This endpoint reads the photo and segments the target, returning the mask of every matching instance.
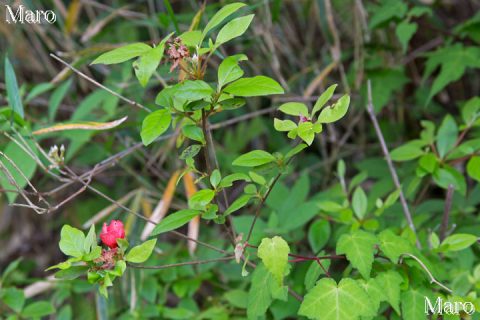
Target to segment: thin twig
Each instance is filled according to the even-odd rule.
[[[433,283],[437,284],[439,286],[450,293],[453,291],[441,283],[437,280],[435,278],[426,266],[419,258],[412,254],[408,253],[405,253],[401,256],[408,256],[412,258],[417,261],[420,265],[426,272],[428,275],[430,279],[430,282]],[[400,263],[402,261],[401,259]]]
[[[143,105],[139,103],[125,97],[110,89],[88,76],[71,65],[57,56],[51,52],[50,56],[61,63],[80,76],[90,82],[104,90],[117,97],[131,105],[142,109],[148,112],[151,112],[151,110]]]
[[[405,217],[410,228],[416,237],[416,243],[418,248],[421,248],[421,245],[418,239],[415,226],[413,222],[411,214],[398,177],[382,132],[376,117],[373,105],[371,83],[368,79],[368,99],[367,110],[372,122],[374,126],[375,131],[378,138],[384,155],[389,168],[389,170],[395,185],[400,194],[399,196]]]
[[[441,225],[440,234],[440,241],[442,241],[446,238],[449,220],[450,211],[451,211],[453,196],[454,190],[454,186],[451,184],[449,184],[448,187],[445,202],[444,212]]]
[[[128,262],[128,266],[135,268],[144,269],[165,269],[175,267],[185,266],[192,265],[197,265],[210,263],[233,260],[236,256],[226,256],[228,257],[223,257],[219,258],[204,260],[198,260],[185,262],[170,264],[155,266],[137,265],[129,263]]]

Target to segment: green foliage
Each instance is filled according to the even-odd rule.
[[[288,255],[290,251],[289,247],[286,241],[280,237],[276,236],[272,238],[264,238],[258,248],[258,255],[264,264],[266,268],[274,277],[279,285],[282,285],[284,276],[286,271],[288,270],[287,266],[288,260]]]
[[[357,268],[361,274],[365,279],[369,279],[372,265],[374,259],[375,247],[378,241],[374,235],[364,231],[358,230],[348,234],[343,234],[338,241],[336,250],[338,254],[346,254],[347,259],[349,260],[353,267]]]

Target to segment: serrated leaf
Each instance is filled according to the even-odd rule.
[[[259,264],[255,269],[253,275],[250,289],[248,293],[247,306],[247,314],[249,319],[255,319],[261,316],[263,316],[274,299],[277,293],[287,287],[280,287],[270,272],[268,272],[263,264]]]
[[[171,214],[166,217],[158,224],[155,227],[151,234],[153,236],[173,230],[178,228],[184,225],[197,216],[202,212],[198,210],[188,209],[184,209]]]
[[[415,320],[428,319],[427,315],[425,311],[425,298],[429,297],[430,293],[425,289],[415,288],[410,287],[409,289],[403,292],[401,297],[402,309],[402,320]]]
[[[350,102],[350,98],[349,95],[343,95],[337,102],[331,106],[325,107],[320,113],[318,120],[319,123],[331,123],[337,121],[345,116],[348,110]]]
[[[404,53],[406,52],[408,48],[408,44],[413,36],[417,30],[418,26],[416,23],[408,22],[408,20],[405,20],[398,24],[396,28],[396,34],[402,46],[402,49]]]
[[[396,272],[392,270],[388,270],[390,271],[380,273],[375,279],[381,287],[383,292],[383,297],[382,301],[387,301],[399,315],[400,313],[399,305],[400,301],[400,285],[403,281],[402,277]]]
[[[263,165],[272,162],[276,160],[274,156],[271,154],[265,151],[261,150],[255,150],[250,152],[249,152],[240,156],[234,160],[232,164],[236,166],[238,166],[253,167]]]
[[[151,255],[156,244],[157,239],[153,239],[146,241],[140,245],[134,247],[126,254],[125,259],[126,261],[134,263],[141,263],[147,260],[150,256]]]
[[[298,313],[311,319],[326,320],[354,320],[366,314],[369,303],[369,298],[365,291],[358,285],[356,281],[348,278],[342,279],[338,285],[332,278],[324,278],[319,281],[314,288],[309,291],[305,296]]]
[[[237,96],[243,97],[260,96],[276,94],[283,94],[284,92],[283,88],[274,80],[268,77],[264,76],[256,76],[249,78],[242,78],[231,83],[225,87],[223,91]]]
[[[378,235],[379,243],[379,247],[383,254],[389,258],[392,262],[396,264],[401,255],[407,253],[412,253],[413,248],[409,241],[404,238],[394,234],[392,231],[387,229],[383,231]]]
[[[258,255],[261,259],[268,271],[273,274],[274,277],[279,285],[282,285],[284,275],[287,269],[288,261],[288,254],[290,253],[290,249],[286,241],[278,236],[271,238],[266,238],[262,239],[261,243],[258,248]]]
[[[370,272],[374,258],[375,248],[375,244],[377,244],[378,240],[375,235],[361,230],[357,230],[348,234],[344,234],[338,239],[336,250],[338,254],[346,254],[347,259],[351,263],[353,267],[357,268],[362,276],[367,280],[370,276]]]
[[[377,313],[380,306],[380,302],[384,300],[384,295],[382,287],[380,286],[375,278],[371,278],[368,280],[357,280],[357,283],[364,289],[367,294],[369,298],[368,314],[365,316],[370,317],[376,317]]]
[[[161,135],[169,128],[171,121],[171,115],[169,111],[162,109],[163,110],[158,110],[151,113],[144,118],[142,125],[141,136],[143,144],[146,146],[152,143],[155,139]]]
[[[139,56],[149,51],[152,48],[148,45],[143,43],[133,43],[107,52],[101,55],[90,64],[115,64],[123,62]]]

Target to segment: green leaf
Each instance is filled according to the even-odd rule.
[[[158,110],[151,113],[144,118],[142,125],[141,136],[143,144],[146,146],[152,143],[155,139],[161,135],[169,128],[171,120],[171,115],[168,110],[162,109],[163,110]]]
[[[276,118],[274,118],[274,127],[277,131],[281,131],[281,132],[285,131],[289,131],[294,129],[298,127],[297,126],[293,121],[289,120],[280,120]]]
[[[11,141],[6,146],[3,152],[17,167],[13,166],[4,156],[0,156],[0,161],[9,172],[19,188],[23,189],[27,185],[27,181],[24,176],[29,180],[34,175],[37,165],[35,161],[15,142]],[[5,173],[0,169],[0,184],[4,189],[11,190],[16,190],[16,186],[10,182]],[[18,193],[7,192],[6,196],[10,204],[13,203],[18,196]],[[35,145],[32,141],[28,140],[27,143],[31,150],[34,150],[35,154],[37,149]],[[18,168],[23,174],[23,175],[16,169]]]
[[[437,137],[437,148],[440,158],[443,158],[455,145],[457,140],[458,134],[458,128],[456,123],[454,119],[451,115],[447,115],[443,120],[441,125],[438,130]]]
[[[311,145],[313,141],[315,136],[314,125],[310,122],[303,122],[298,125],[297,133],[300,138],[308,145]]]
[[[71,266],[71,267],[67,269],[61,270],[55,273],[55,278],[65,280],[72,280],[84,275],[87,273],[89,267],[87,266]]]
[[[353,194],[352,201],[352,207],[355,214],[359,219],[363,219],[366,213],[367,209],[368,202],[367,197],[364,191],[361,187],[357,187],[354,192]]]
[[[400,299],[400,285],[403,281],[403,278],[396,272],[392,270],[388,270],[390,271],[380,273],[375,279],[378,283],[382,289],[383,293],[383,297],[382,301],[387,301],[399,315],[400,313],[399,305]]]
[[[285,159],[287,160],[297,154],[309,146],[305,145],[307,144],[302,143],[298,145],[291,150],[285,155]]]
[[[471,157],[467,164],[467,172],[470,177],[478,182],[480,182],[480,157],[478,156],[474,156],[472,157]]]
[[[428,153],[424,155],[419,159],[419,166],[424,170],[429,173],[432,173],[437,169],[438,165],[438,160],[435,154],[431,153]]]
[[[202,212],[198,210],[189,209],[185,209],[176,212],[170,215],[163,219],[153,230],[151,235],[153,236],[173,230],[178,228],[184,225]]]
[[[286,241],[278,236],[271,238],[266,238],[262,239],[261,243],[258,248],[258,255],[261,259],[267,269],[275,278],[278,284],[282,285],[284,276],[287,269],[288,263],[288,256],[290,249]]]
[[[394,18],[403,18],[407,12],[408,8],[407,4],[400,0],[386,0],[381,2],[381,6],[376,7],[371,18],[369,18],[369,28],[372,29],[376,28],[386,22]]]
[[[379,247],[385,256],[389,258],[392,262],[396,264],[401,255],[406,253],[410,253],[414,250],[412,246],[408,240],[404,238],[394,234],[392,231],[387,229],[383,231],[378,235],[379,243]]]
[[[193,158],[194,157],[199,153],[202,148],[202,146],[200,145],[198,145],[194,144],[196,145],[191,145],[184,149],[181,154],[180,157],[180,159],[184,160]]]
[[[318,220],[312,223],[308,231],[308,239],[311,249],[312,247],[313,252],[317,252],[323,248],[327,243],[330,237],[331,232],[330,223],[326,220]]]
[[[84,247],[85,237],[84,233],[80,230],[69,225],[64,225],[61,230],[61,238],[59,244],[60,250],[66,255],[76,257],[81,257],[85,252]]]
[[[141,263],[146,261],[150,256],[151,255],[156,244],[157,239],[153,239],[146,241],[140,245],[134,247],[126,254],[125,259],[126,261],[134,263]]]
[[[410,40],[413,36],[417,30],[418,26],[416,23],[411,23],[407,21],[409,20],[405,20],[403,21],[397,25],[396,30],[396,34],[402,46],[403,53],[405,53],[406,52],[408,48],[408,44]]]
[[[215,196],[215,191],[210,189],[202,189],[193,194],[188,201],[189,205],[190,208],[197,209],[202,209],[206,206],[212,201]]]
[[[187,80],[179,85],[174,97],[178,98],[185,99],[189,101],[194,101],[208,98],[213,94],[213,89],[205,82],[201,80]]]
[[[260,96],[275,94],[283,94],[284,92],[283,88],[274,80],[268,77],[264,76],[256,76],[249,78],[242,78],[232,83],[225,87],[223,91],[234,95],[243,97]]]
[[[414,144],[410,144],[406,144],[401,146],[394,149],[391,153],[391,157],[393,161],[407,161],[415,159],[419,157],[424,154],[424,152],[420,146]]]
[[[164,48],[165,44],[163,41],[156,47],[151,49],[139,56],[139,57],[133,64],[134,71],[136,76],[142,87],[146,87],[149,80],[159,65],[164,53]]]
[[[217,188],[217,187],[221,180],[222,179],[220,171],[217,169],[216,169],[211,173],[210,178],[210,182],[213,188]]]
[[[249,182],[251,180],[248,175],[247,175],[243,173],[234,173],[223,178],[219,185],[219,187],[223,188],[230,187],[233,185],[233,182],[238,181],[245,181]]]
[[[363,277],[367,280],[370,276],[370,273],[374,258],[375,249],[375,245],[378,241],[375,235],[361,230],[357,230],[348,234],[344,234],[338,239],[336,250],[338,254],[346,254],[347,259],[351,263],[353,267],[357,268]]]
[[[236,2],[237,3],[232,3],[224,6],[213,16],[207,24],[203,31],[203,35],[205,35],[211,30],[220,24],[221,22],[234,13],[242,7],[246,6],[245,5],[244,3]]]
[[[230,206],[224,213],[225,217],[226,216],[242,208],[246,205],[247,205],[249,201],[252,197],[252,195],[242,195],[233,202]]]
[[[12,309],[17,313],[20,313],[24,305],[25,301],[24,291],[13,287],[9,288],[6,288],[2,290],[0,295],[1,299],[6,305]]]
[[[450,236],[443,240],[439,248],[439,251],[444,252],[460,251],[469,247],[473,244],[476,243],[478,238],[474,235],[468,234],[462,234],[458,233],[460,234],[455,234]]]
[[[440,66],[440,71],[436,77],[431,87],[427,102],[428,103],[431,99],[434,96],[450,83],[459,80],[464,74],[467,68],[480,68],[480,62],[477,57],[480,56],[480,48],[474,46],[466,47],[459,43],[452,45],[443,47],[435,51],[426,54],[428,58],[423,78],[425,79],[429,76]]]
[[[149,45],[142,43],[133,43],[107,52],[101,55],[90,64],[115,64],[123,62],[139,56],[153,49]]]
[[[22,313],[21,312],[22,317],[29,318],[38,318],[46,316],[54,313],[55,312],[55,308],[53,306],[51,302],[43,301],[39,301],[30,304],[26,306]]]
[[[182,128],[182,133],[188,138],[192,140],[197,141],[203,144],[205,144],[205,140],[202,129],[199,127],[195,125],[187,125]]]
[[[282,104],[279,108],[279,110],[288,115],[297,116],[304,115],[302,116],[308,117],[309,113],[307,106],[305,104],[297,102],[290,102]]]
[[[402,310],[402,320],[411,320],[428,319],[425,311],[425,298],[429,297],[430,293],[426,290],[422,288],[409,287],[409,289],[403,292],[401,296]]]
[[[337,86],[337,84],[334,84],[327,88],[317,100],[312,110],[311,115],[312,120],[313,118],[317,112],[321,110],[321,109],[331,98],[332,97]]]
[[[69,79],[69,80],[65,82],[56,89],[55,90],[52,94],[49,101],[49,105],[48,112],[49,120],[52,121],[54,120],[57,110],[69,89],[71,85],[73,79]]]
[[[83,246],[84,244],[84,248],[83,249],[85,253],[87,253],[91,252],[92,248],[97,245],[97,241],[96,237],[95,228],[94,224],[92,224],[86,237]]]
[[[255,150],[250,152],[249,152],[240,156],[234,160],[232,164],[236,166],[254,167],[257,166],[263,165],[268,163],[273,162],[277,159],[271,154],[265,151],[261,150]]]
[[[343,95],[337,102],[331,106],[325,107],[321,112],[318,118],[318,122],[323,123],[329,123],[337,121],[343,117],[344,117],[348,110],[350,102],[350,98],[349,95]]]
[[[252,276],[251,286],[248,294],[247,307],[247,314],[249,319],[255,319],[264,315],[274,299],[279,297],[278,293],[287,288],[285,287],[279,286],[273,275],[269,272],[268,272],[263,264],[259,264],[255,269]]]
[[[248,28],[252,20],[253,20],[254,14],[241,17],[232,20],[225,25],[219,32],[216,38],[215,43],[216,47],[233,39],[242,35]]]
[[[474,97],[467,101],[462,108],[462,113],[461,111],[463,121],[469,126],[473,124],[480,116],[480,97]]]
[[[224,294],[224,297],[228,302],[231,305],[237,308],[246,309],[248,304],[248,293],[242,290],[236,289],[228,291]]]
[[[362,280],[364,279],[357,280],[357,283],[364,289],[367,294],[369,298],[368,312],[364,317],[373,317],[377,316],[378,310],[380,306],[380,302],[384,300],[384,295],[382,287],[379,285],[377,280],[373,278],[368,279],[370,280]]]
[[[338,285],[332,278],[323,278],[317,282],[316,286],[306,294],[298,312],[299,315],[305,316],[310,319],[327,320],[336,320],[357,319],[368,311],[369,299],[367,295],[357,282],[351,279],[347,278],[342,279]]]
[[[203,39],[203,36],[201,31],[197,30],[192,30],[194,31],[189,31],[185,32],[181,35],[178,37],[182,40],[183,44],[189,47],[195,47],[200,46]]]
[[[316,261],[311,262],[310,266],[307,271],[305,275],[304,281],[305,289],[308,291],[315,286],[316,283],[319,277],[326,272],[322,269],[328,270],[330,266],[331,261],[329,260],[322,260],[321,262],[322,266]],[[323,251],[319,254],[323,254],[324,252]]]
[[[24,117],[24,110],[19,91],[16,77],[15,72],[7,55],[5,58],[5,65],[4,69],[5,75],[5,83],[8,100],[9,104],[13,111],[17,114],[23,119]]]
[[[230,82],[234,81],[242,77],[244,73],[242,69],[239,67],[238,63],[239,61],[248,60],[247,56],[243,54],[238,55],[230,56],[224,59],[219,66],[218,71],[218,87],[221,88],[226,84]]]

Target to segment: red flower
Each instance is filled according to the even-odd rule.
[[[120,220],[112,220],[109,226],[105,223],[103,224],[102,231],[100,234],[100,238],[102,242],[106,245],[111,248],[116,248],[117,246],[117,239],[121,239],[125,238],[125,232],[123,224]]]

